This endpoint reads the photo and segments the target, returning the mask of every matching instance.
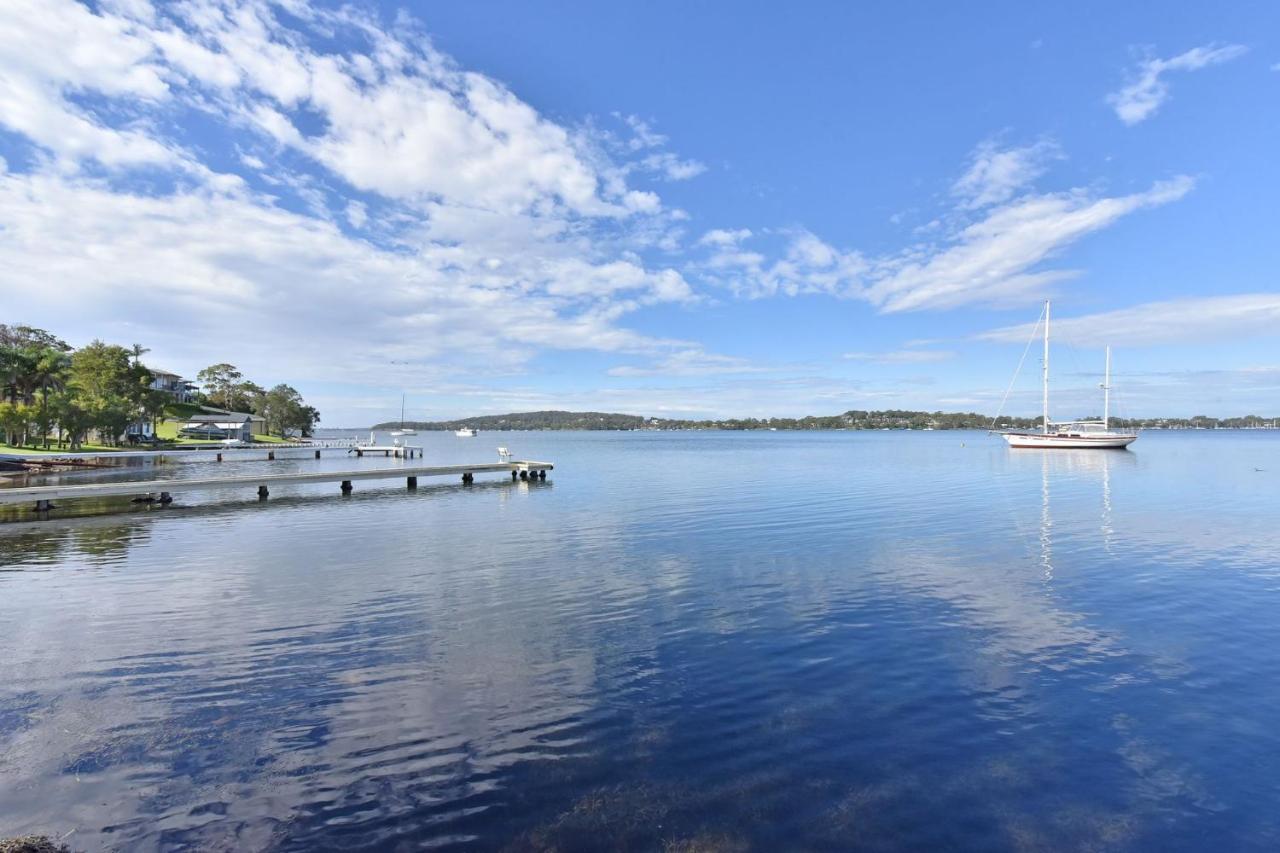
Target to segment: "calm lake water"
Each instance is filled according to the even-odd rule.
[[[171,508],[82,506],[79,517],[0,524],[0,835],[44,831],[85,850],[583,849],[674,850],[1274,850],[1280,848],[1280,432],[1145,433],[1130,452],[1013,451],[982,433],[626,433],[420,434],[430,463],[490,460],[498,444],[558,466],[545,482],[520,483],[482,474],[475,485],[360,481],[345,499],[334,484],[275,489],[265,504],[249,492],[182,494]],[[263,470],[269,463],[190,463],[94,476],[207,476]],[[272,471],[405,464],[336,458],[272,463]]]

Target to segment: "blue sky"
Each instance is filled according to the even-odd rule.
[[[996,411],[1044,298],[1053,298],[1055,417],[1095,413],[1103,344],[1114,346],[1118,411],[1133,416],[1280,412],[1280,259],[1275,198],[1280,197],[1280,10],[1272,4],[1092,4],[1069,7],[820,4],[362,3],[10,0],[0,8],[0,320],[45,326],[80,344],[95,337],[150,346],[154,365],[189,374],[227,359],[263,385],[288,380],[323,410],[325,425],[360,425],[395,415],[403,391],[415,419],[554,407],[703,417],[829,414],[860,407]],[[1020,414],[1038,411],[1035,363],[1028,362],[1007,408]]]

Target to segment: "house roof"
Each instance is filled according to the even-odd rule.
[[[229,413],[195,415],[188,417],[187,424],[214,424],[231,423],[242,424],[252,420],[252,416],[247,414],[233,413]]]
[[[155,377],[166,377],[181,378],[181,374],[174,373],[163,369],[152,367],[148,367],[148,369]]]

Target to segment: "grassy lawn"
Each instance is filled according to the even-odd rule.
[[[184,421],[192,416],[204,413],[204,408],[198,404],[190,403],[170,403],[165,408],[165,417],[171,419]]]

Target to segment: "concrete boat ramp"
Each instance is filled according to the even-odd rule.
[[[546,472],[555,468],[550,462],[505,460],[500,462],[438,466],[413,466],[366,468],[355,470],[246,475],[187,479],[154,479],[135,481],[0,488],[0,504],[31,504],[34,511],[45,513],[56,508],[55,500],[83,498],[130,497],[142,501],[168,503],[175,492],[235,488],[256,489],[259,500],[266,500],[273,486],[322,483],[338,483],[342,494],[350,494],[356,481],[404,478],[409,489],[416,489],[420,477],[460,477],[464,484],[472,483],[476,473],[508,473],[512,480],[546,479]]]

